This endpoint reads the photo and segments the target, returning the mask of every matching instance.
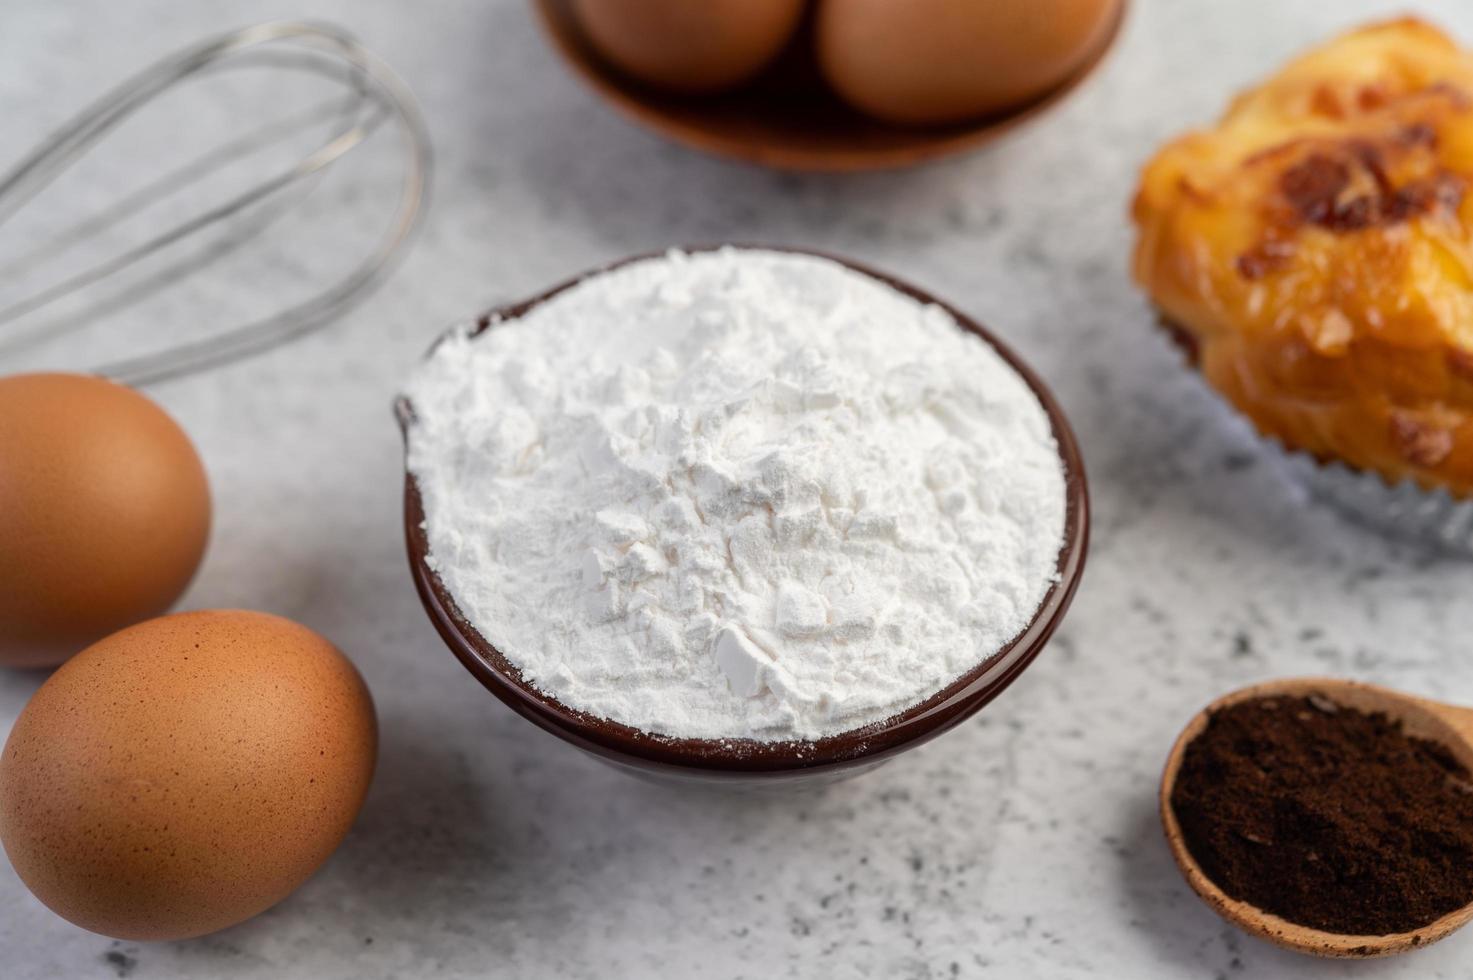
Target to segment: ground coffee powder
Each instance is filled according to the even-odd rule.
[[[1442,745],[1407,735],[1397,721],[1338,705],[1325,696],[1264,697],[1214,711],[1204,732],[1189,745],[1170,799],[1188,849],[1205,873],[1227,894],[1299,924],[1338,934],[1380,935],[1416,930],[1473,900],[1473,777]]]

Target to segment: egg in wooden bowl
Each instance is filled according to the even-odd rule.
[[[1042,95],[1080,68],[1096,52],[1120,15],[1121,0],[916,0],[820,0],[815,11],[815,52],[824,77],[838,95],[857,110],[881,120],[905,127],[958,123],[1016,107]]]
[[[730,88],[746,81],[773,60],[792,37],[804,13],[804,0],[703,0],[699,4],[678,0],[572,0],[577,17],[592,44],[619,69],[648,84],[683,93],[710,93]]]

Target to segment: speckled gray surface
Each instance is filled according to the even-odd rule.
[[[1329,31],[1407,4],[1294,0],[1138,0],[1121,46],[1100,77],[1061,110],[997,148],[912,172],[838,179],[779,175],[705,158],[665,144],[610,115],[554,62],[523,4],[509,0],[221,2],[9,0],[0,14],[0,157],[10,161],[109,81],[204,33],[292,11],[346,23],[400,69],[422,99],[440,151],[436,206],[411,260],[373,302],[327,334],[216,374],[153,388],[200,444],[214,483],[219,521],[203,571],[184,605],[258,607],[295,617],[333,638],[358,661],[379,701],[384,747],[373,794],[345,847],[299,893],[258,919],[213,937],[177,944],[121,944],[74,929],[48,912],[0,868],[0,975],[12,980],[64,977],[967,977],[1467,977],[1473,935],[1392,962],[1346,965],[1303,960],[1242,937],[1205,910],[1173,871],[1153,811],[1157,770],[1177,729],[1198,706],[1228,688],[1270,676],[1326,671],[1473,702],[1473,565],[1445,562],[1367,534],[1304,502],[1159,343],[1124,272],[1129,236],[1124,214],[1138,164],[1169,133],[1214,115],[1230,93]],[[988,322],[1037,365],[1073,416],[1090,466],[1097,521],[1089,572],[1069,619],[1051,648],[1004,697],[968,725],[876,772],[807,797],[736,799],[651,787],[604,768],[530,727],[492,701],[442,647],[421,612],[404,568],[399,520],[399,445],[387,406],[398,379],[446,321],[624,254],[680,242],[727,239],[810,245],[843,252],[912,279]],[[115,340],[200,321],[264,285],[247,274],[173,301],[158,323],[120,320]],[[41,678],[0,675],[0,727],[7,727]],[[1473,6],[1445,0],[1415,5],[1473,40]],[[78,336],[53,346],[51,363],[81,368],[101,341]]]

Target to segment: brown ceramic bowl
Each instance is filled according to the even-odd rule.
[[[1065,470],[1067,506],[1064,544],[1058,558],[1058,576],[1028,626],[1010,644],[933,696],[883,722],[816,741],[761,742],[750,740],[681,739],[653,735],[569,708],[525,683],[518,670],[467,621],[426,560],[428,551],[421,497],[414,477],[406,471],[404,516],[409,563],[416,588],[435,628],[466,668],[500,700],[531,722],[603,760],[639,773],[733,783],[850,775],[876,765],[961,723],[1002,692],[1039,654],[1065,614],[1081,577],[1089,536],[1088,492],[1081,454],[1063,412],[1047,388],[1019,358],[981,325],[918,289],[859,264],[832,255],[796,249],[776,249],[827,258],[886,283],[918,300],[945,308],[961,326],[986,340],[1030,386],[1049,416]],[[487,313],[479,319],[476,333],[489,329],[497,319],[513,319],[587,277],[662,253],[627,258],[563,283],[531,299]],[[401,397],[395,408],[408,449],[414,419],[413,405]]]
[[[733,91],[711,96],[685,97],[664,93],[629,78],[603,60],[590,46],[576,20],[569,0],[534,0],[544,31],[567,65],[615,109],[638,124],[694,149],[780,169],[819,172],[853,172],[899,168],[983,146],[1056,105],[1099,67],[1120,33],[1129,0],[1123,0],[1103,39],[1081,67],[1048,92],[1015,108],[958,124],[923,128],[900,127],[873,120],[847,106],[829,91],[819,75],[808,38],[802,31],[777,62],[753,81]]]

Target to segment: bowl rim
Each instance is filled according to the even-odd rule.
[[[644,770],[694,772],[715,776],[806,774],[874,763],[933,738],[964,721],[1002,692],[1036,657],[1057,629],[1077,590],[1087,556],[1090,525],[1089,495],[1082,454],[1064,412],[1051,391],[1024,361],[985,327],[923,290],[850,259],[817,250],[794,247],[725,243],[717,245],[682,246],[672,250],[690,254],[733,248],[809,256],[832,261],[948,312],[962,328],[987,342],[1030,388],[1048,416],[1065,475],[1065,527],[1054,579],[1027,626],[1005,646],[936,693],[881,722],[817,740],[763,741],[737,738],[701,739],[657,735],[570,708],[526,683],[515,665],[483,637],[462,613],[427,561],[429,546],[420,491],[407,463],[414,418],[412,403],[402,394],[393,404],[404,444],[404,517],[406,546],[412,578],[427,614],[449,648],[471,674],[506,705],[542,729],[607,760]],[[532,297],[487,311],[470,323],[471,338],[512,319],[591,277],[669,253],[669,248],[630,256],[595,268],[560,283]],[[447,338],[468,328],[464,320],[438,336],[426,352],[426,358]]]
[[[567,68],[621,117],[650,132],[697,152],[765,167],[801,173],[856,173],[901,169],[986,146],[1058,106],[1099,72],[1121,40],[1132,6],[1131,0],[1119,0],[1107,26],[1085,60],[1055,85],[1023,103],[962,122],[936,126],[906,127],[872,120],[852,108],[839,106],[866,127],[914,136],[910,142],[891,146],[812,147],[761,141],[694,122],[670,108],[688,101],[687,97],[663,93],[627,77],[592,50],[566,0],[532,0],[541,33]]]

